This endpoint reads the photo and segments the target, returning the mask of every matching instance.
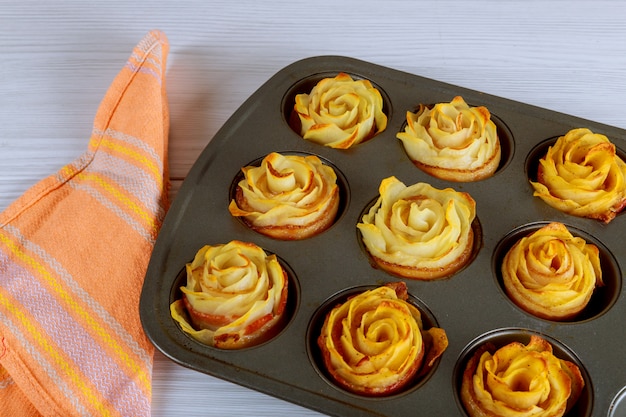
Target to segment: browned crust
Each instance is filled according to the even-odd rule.
[[[494,352],[497,348],[492,344],[487,342],[487,344],[480,346],[478,350],[472,355],[467,364],[463,373],[460,393],[461,401],[470,417],[498,417],[487,413],[474,401],[474,393],[472,381],[478,365],[480,358],[485,351]]]
[[[518,298],[514,293],[505,288],[507,294],[511,300],[516,305],[521,309],[534,316],[540,318],[553,321],[566,321],[571,320],[578,316],[584,309],[585,305],[579,310],[575,312],[569,314],[559,315],[554,314],[550,314],[546,312],[537,310],[531,308],[525,303],[523,299]],[[503,280],[509,279],[504,276],[509,274],[503,274]]]
[[[374,388],[365,387],[354,384],[341,377],[334,368],[330,357],[330,353],[326,347],[326,330],[329,324],[328,320],[329,312],[326,317],[320,335],[318,336],[317,343],[322,354],[322,358],[324,365],[330,376],[339,386],[349,391],[360,395],[369,396],[384,396],[393,394],[403,389],[413,382],[414,378],[418,377],[418,372],[422,366],[426,352],[426,344],[422,343],[422,348],[419,354],[409,370],[404,377],[392,384],[384,387]],[[408,297],[408,290],[404,282],[396,282],[384,284],[396,292],[399,299],[406,300]],[[336,338],[341,330],[339,326],[335,332],[334,328],[331,337]],[[340,346],[339,342],[334,345]]]
[[[505,283],[505,291],[513,303],[526,312],[540,318],[555,321],[567,321],[572,319],[579,315],[586,306],[583,306],[578,310],[569,314],[551,314],[546,311],[538,310],[530,307],[526,301],[516,293],[510,290]],[[508,272],[502,271],[503,282],[507,283],[511,281],[511,277]]]
[[[322,215],[317,220],[306,225],[298,226],[291,225],[285,226],[255,226],[243,216],[242,219],[248,227],[257,232],[270,237],[281,240],[302,240],[316,235],[322,232],[331,226],[334,221],[338,211],[340,200],[338,187],[335,187],[332,195],[330,204]],[[239,207],[248,207],[240,187],[237,187],[235,195],[235,201]]]
[[[487,163],[475,170],[463,169],[452,169],[439,167],[426,164],[413,160],[414,165],[431,176],[448,181],[459,182],[470,182],[485,179],[493,175],[497,169],[501,158],[501,151],[500,142],[498,139],[496,146],[496,151],[492,157],[487,162]]]
[[[526,312],[540,318],[555,321],[565,321],[573,319],[581,313],[588,303],[581,305],[579,309],[568,314],[550,314],[546,308],[543,310],[532,308],[522,295],[515,291],[511,291],[513,279],[512,275],[504,267],[509,263],[510,254],[519,243],[519,242],[508,251],[503,260],[502,277],[506,293],[513,303]]]
[[[616,216],[626,208],[626,197],[624,197],[618,204],[614,206],[603,212],[594,213],[590,213],[585,216],[578,216],[596,220],[600,221],[606,224],[610,223]],[[543,167],[540,163],[537,172],[537,181],[547,187],[546,182],[544,178],[544,171]],[[569,214],[574,215],[573,213],[567,212],[565,213]],[[549,192],[553,191],[548,188]]]
[[[447,277],[457,272],[465,266],[470,259],[473,253],[474,231],[470,227],[468,239],[470,243],[458,258],[444,267],[438,268],[420,268],[405,266],[388,262],[370,254],[371,258],[378,267],[394,275],[405,278],[420,280],[432,280]]]
[[[319,335],[318,344],[322,352],[323,362],[331,377],[338,385],[347,390],[354,393],[366,396],[384,396],[393,394],[403,389],[411,384],[422,364],[425,352],[424,345],[422,345],[422,350],[411,367],[410,371],[405,374],[405,376],[394,383],[385,387],[375,388],[365,387],[351,383],[340,376],[334,368],[330,358],[330,352],[324,346],[325,336]]]
[[[281,291],[281,296],[279,305],[276,310],[276,314],[263,317],[258,320],[254,323],[250,324],[243,335],[235,334],[224,334],[214,339],[214,347],[222,349],[240,349],[261,343],[270,339],[282,328],[282,324],[288,319],[286,312],[289,292],[287,283]],[[227,324],[235,320],[237,318],[231,317],[203,314],[193,309],[186,296],[182,296],[182,300],[191,322],[196,329],[204,329]],[[286,272],[283,270],[283,276],[286,283],[288,279]]]
[[[460,393],[461,401],[466,411],[470,417],[499,417],[482,408],[476,401],[473,386],[473,377],[476,372],[478,364],[483,353],[488,352],[493,354],[498,350],[496,346],[489,342],[479,347],[474,353],[467,363],[462,376]],[[561,415],[567,414],[575,404],[581,395],[585,383],[579,368],[574,364],[566,360],[561,359],[562,368],[569,376],[571,383],[571,391],[565,409]],[[544,339],[542,339],[543,343],[550,344]],[[531,336],[531,340],[539,337],[535,336]]]

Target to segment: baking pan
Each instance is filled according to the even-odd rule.
[[[458,394],[463,363],[482,342],[489,341],[497,345],[513,340],[527,341],[531,334],[539,334],[553,343],[556,354],[579,364],[587,385],[570,416],[624,416],[626,384],[626,301],[622,293],[626,249],[622,235],[626,230],[626,215],[618,215],[610,224],[563,214],[534,196],[529,181],[541,149],[572,128],[585,127],[609,137],[623,157],[626,146],[626,134],[624,130],[346,57],[322,56],[301,60],[282,69],[247,99],[211,140],[191,169],[167,215],[152,254],[141,295],[140,314],[146,334],[158,349],[176,363],[331,415],[342,416],[465,416]],[[327,308],[347,294],[400,279],[372,266],[355,227],[365,209],[377,197],[380,180],[393,175],[408,185],[420,182],[470,193],[476,202],[479,236],[476,254],[469,266],[449,278],[430,282],[406,280],[410,295],[430,323],[446,330],[450,345],[432,371],[408,390],[388,397],[371,398],[348,393],[333,384],[322,369],[315,341]],[[230,352],[205,346],[182,332],[170,315],[170,305],[180,294],[179,287],[185,283],[184,267],[203,245],[226,243],[235,239],[254,243],[278,257],[290,276],[289,322],[277,336],[258,346]],[[258,234],[230,215],[227,207],[240,169],[274,151],[316,155],[336,169],[343,200],[334,226],[315,237],[299,241],[280,241]],[[596,290],[588,308],[579,319],[561,323],[540,319],[522,311],[509,300],[502,287],[499,266],[506,250],[521,236],[551,221],[563,222],[572,233],[596,244],[600,250],[605,286]],[[454,183],[439,180],[421,171],[409,160],[396,134],[403,129],[406,111],[423,104],[447,102],[459,94],[471,106],[487,106],[496,124],[504,153],[496,175],[478,182]],[[322,78],[335,76],[340,72],[371,81],[382,93],[388,126],[381,134],[348,150],[333,149],[303,140],[288,124],[295,94],[307,92]]]

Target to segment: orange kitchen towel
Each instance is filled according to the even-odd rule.
[[[93,131],[86,152],[58,172],[35,185],[0,214],[0,416],[150,416],[153,347],[142,330],[138,309],[142,284],[152,250],[168,205],[167,194],[168,185],[167,156],[169,116],[165,86],[166,59],[169,47],[165,34],[153,30],[137,45],[105,95],[95,116]]]

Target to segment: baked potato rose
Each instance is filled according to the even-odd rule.
[[[579,368],[571,362],[560,359],[553,354],[553,347],[547,340],[533,334],[527,346],[515,341],[497,350],[492,346],[484,346],[477,351],[468,363],[463,375],[461,390],[462,402],[470,417],[561,417],[572,407],[579,397],[585,384]]]
[[[549,205],[571,215],[596,219],[608,223],[626,206],[626,164],[616,153],[616,147],[606,136],[594,133],[586,128],[572,129],[565,135],[558,138],[555,144],[549,148],[545,156],[540,159],[537,175],[537,181],[530,181],[535,191],[533,195],[540,198]]]
[[[430,108],[421,104],[416,113],[407,112],[405,131],[397,133],[397,138],[401,140],[408,156],[416,166],[431,175],[445,180],[461,182],[476,181],[492,176],[498,167],[501,159],[501,146],[495,125],[487,108],[483,106],[471,108],[461,96],[457,96],[449,103],[439,103]]]
[[[345,302],[336,306],[328,313],[317,341],[322,354],[324,365],[334,381],[340,386],[352,392],[369,396],[389,395],[395,393],[411,384],[417,376],[424,374],[433,367],[435,360],[443,354],[448,344],[445,330],[434,327],[424,331],[420,311],[408,301],[406,283],[400,282],[385,285],[356,295]]]
[[[249,166],[242,168],[244,178],[238,183],[234,199],[230,201],[229,210],[234,217],[241,217],[248,226],[262,234],[282,240],[298,240],[313,236],[325,230],[333,223],[339,207],[339,191],[336,174],[332,167],[323,164],[317,156],[284,155],[274,152],[267,155],[259,167]]]
[[[474,238],[472,223],[476,216],[475,202],[469,194],[456,191],[450,188],[439,190],[426,183],[418,183],[408,187],[394,176],[382,180],[379,188],[380,196],[368,212],[363,215],[361,221],[357,226],[361,233],[363,242],[370,255],[379,267],[391,273],[402,277],[429,280],[449,276],[463,267],[469,260],[472,253]]]
[[[573,236],[564,224],[553,222],[520,239],[505,255],[501,269],[503,281],[507,294],[519,307],[536,316],[552,320],[565,320],[573,318],[585,308],[589,301],[595,288],[603,285],[599,251],[595,245],[587,243],[583,238]]]
[[[172,317],[181,327],[183,331],[202,343],[222,349],[238,349],[262,342],[273,336],[285,313],[288,294],[288,276],[274,255],[268,255],[256,244],[234,240],[226,244],[212,246],[208,244],[199,250],[192,262],[186,265],[187,283],[181,287],[182,298],[171,304],[170,308]]]
[[[295,98],[295,103],[291,123],[304,139],[326,146],[339,149],[347,149],[368,139],[385,130],[387,123],[387,117],[383,111],[383,100],[379,91],[373,86],[369,80],[355,80],[349,75],[345,73],[339,73],[336,77],[323,79],[308,93],[298,94]]]

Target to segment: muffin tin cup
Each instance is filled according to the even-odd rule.
[[[454,370],[453,377],[453,383],[455,387],[456,402],[462,415],[469,417],[460,397],[463,374],[469,360],[479,349],[489,343],[494,349],[492,353],[506,345],[515,342],[527,345],[532,335],[540,337],[549,342],[553,348],[553,353],[556,357],[570,362],[576,365],[580,370],[584,384],[580,396],[567,415],[581,417],[590,417],[592,414],[594,398],[594,387],[590,377],[584,365],[575,353],[560,341],[542,333],[523,328],[504,328],[493,330],[478,337],[469,343],[461,353]]]
[[[574,128],[585,127],[607,136],[622,153],[626,146],[626,132],[617,128],[516,102],[346,57],[327,56],[304,59],[285,67],[260,87],[232,116],[216,134],[191,169],[167,215],[152,254],[141,295],[140,314],[144,330],[154,345],[176,363],[331,415],[340,416],[401,416],[464,415],[457,402],[458,388],[455,371],[473,341],[503,329],[519,329],[544,335],[579,361],[591,384],[584,404],[574,409],[570,416],[623,416],[626,379],[626,327],[623,323],[626,311],[622,282],[626,249],[621,234],[626,228],[626,216],[620,214],[609,224],[561,213],[534,196],[528,177],[539,145]],[[377,286],[400,280],[406,282],[410,295],[421,302],[446,332],[450,343],[435,369],[424,379],[400,394],[379,398],[370,398],[349,393],[329,383],[311,353],[315,319],[327,301],[348,289]],[[290,269],[291,281],[297,287],[288,324],[271,340],[244,350],[226,351],[203,345],[183,333],[170,314],[170,304],[178,295],[183,278],[178,274],[203,245],[226,243],[234,239],[251,242],[276,255]],[[424,181],[439,189],[449,187],[469,193],[475,200],[481,235],[473,261],[453,276],[433,281],[420,281],[398,278],[372,266],[356,228],[363,210],[377,195],[381,180],[392,175],[408,185]],[[562,323],[539,319],[521,310],[510,301],[500,285],[497,270],[504,249],[519,234],[551,221],[564,223],[570,230],[599,244],[610,281],[583,319]],[[228,212],[232,184],[241,168],[273,151],[316,155],[337,169],[344,200],[334,225],[319,235],[300,241],[280,241],[258,234]],[[406,112],[419,105],[450,101],[457,94],[473,105],[483,105],[498,118],[498,127],[506,130],[506,159],[493,177],[476,182],[457,183],[440,180],[421,171],[409,159],[396,135],[403,127]],[[348,150],[333,149],[303,140],[289,125],[290,107],[295,94],[306,92],[322,78],[341,72],[369,80],[381,91],[388,120],[387,128],[376,136]]]
[[[589,234],[565,223],[572,236],[582,238],[589,244],[595,245],[599,250],[599,256],[601,267],[603,284],[595,288],[590,300],[584,309],[574,317],[564,320],[545,320],[557,322],[562,325],[569,323],[578,323],[595,319],[611,309],[622,290],[622,277],[618,262],[607,247],[597,239]],[[521,239],[535,232],[549,223],[545,222],[535,222],[518,227],[505,236],[497,245],[493,253],[492,266],[494,275],[498,285],[504,293],[506,293],[501,268],[506,253]]]
[[[608,417],[626,417],[626,387],[624,387],[615,397],[609,409]]]
[[[368,290],[372,290],[379,286],[374,285],[349,288],[344,290],[326,300],[314,314],[307,331],[308,351],[309,359],[321,378],[325,379],[327,383],[339,390],[353,396],[357,399],[363,398],[368,399],[366,395],[350,392],[335,382],[324,364],[322,352],[317,342],[323,326],[325,319],[332,309],[338,305],[344,303],[350,298]],[[431,376],[435,373],[441,359],[437,359],[430,368],[425,365],[421,368],[417,370],[416,375],[405,387],[391,394],[383,395],[375,397],[380,400],[407,395],[427,383]],[[436,319],[426,304],[421,300],[409,293],[407,302],[415,307],[419,310],[423,327],[426,331],[431,328],[439,326]]]

